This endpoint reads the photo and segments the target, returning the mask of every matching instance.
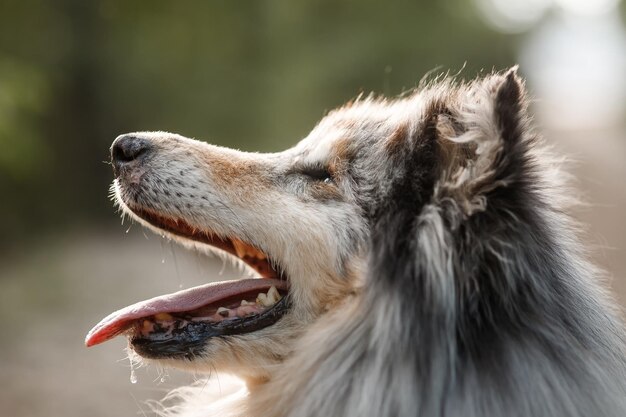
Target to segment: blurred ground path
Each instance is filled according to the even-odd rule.
[[[240,275],[227,266],[219,277],[222,261],[192,253],[146,231],[147,238],[136,224],[127,235],[122,227],[110,234],[88,233],[43,241],[31,251],[0,262],[0,313],[3,319],[3,334],[0,340],[0,367],[2,374],[0,394],[0,408],[4,416],[55,417],[115,417],[151,414],[143,403],[147,399],[160,399],[173,387],[192,382],[195,377],[171,371],[163,383],[156,368],[137,370],[138,384],[130,384],[129,364],[124,351],[125,339],[121,337],[87,350],[82,343],[87,331],[102,318],[114,310],[140,300],[178,290],[180,285],[186,288],[204,283],[213,279],[229,279]]]

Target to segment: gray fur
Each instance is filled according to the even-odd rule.
[[[464,84],[446,80],[433,83],[412,95],[398,100],[362,98],[329,114],[299,145],[282,153],[267,155],[237,153],[161,132],[136,134],[157,149],[142,165],[118,179],[116,193],[124,209],[131,213],[137,204],[182,219],[200,229],[243,238],[265,251],[289,273],[292,284],[293,311],[280,322],[255,334],[212,341],[205,357],[181,365],[172,360],[168,365],[226,370],[255,380],[247,395],[224,408],[221,402],[218,415],[315,416],[482,417],[510,416],[557,417],[626,416],[626,337],[619,315],[599,285],[601,275],[588,261],[574,224],[565,213],[571,200],[559,166],[531,127],[523,83],[513,70]],[[161,413],[197,415],[207,409],[185,389],[179,392],[188,404]],[[337,164],[330,184],[305,174],[310,166]],[[180,190],[173,178],[180,173],[180,185],[190,188],[186,196],[175,196]]]
[[[462,416],[466,417],[517,416],[626,416],[626,353],[623,327],[597,281],[601,276],[587,261],[570,220],[562,211],[565,189],[549,175],[554,166],[548,153],[528,127],[523,86],[513,71],[447,91],[450,97],[432,108],[435,113],[445,110],[460,128],[455,137],[437,137],[437,143],[474,144],[479,148],[457,166],[462,174],[450,177],[451,166],[444,167],[424,199],[414,198],[400,205],[393,189],[424,180],[426,173],[410,179],[416,165],[393,163],[396,179],[368,200],[372,233],[364,291],[345,302],[342,308],[314,325],[283,370],[298,370],[298,375],[278,373],[278,384],[296,384],[286,395],[279,398],[273,414],[297,417],[338,415],[345,416]],[[428,113],[408,136],[402,158],[417,157],[425,140]]]

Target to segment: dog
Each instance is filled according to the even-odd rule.
[[[619,313],[599,283],[601,275],[588,261],[574,222],[565,214],[572,201],[564,172],[531,125],[525,84],[514,68],[463,83],[443,76],[398,99],[363,95],[325,116],[307,137],[285,152],[265,154],[240,152],[164,132],[131,133],[116,138],[111,149],[115,180],[112,193],[123,212],[142,224],[189,247],[216,252],[244,266],[250,278],[205,285],[138,303],[109,315],[86,336],[89,347],[121,334],[127,335],[131,350],[148,361],[198,372],[234,374],[246,382],[246,391],[214,402],[191,396],[192,388],[177,392],[187,402],[161,412],[165,415],[277,416],[443,416],[448,417],[539,416],[626,416],[626,337]]]

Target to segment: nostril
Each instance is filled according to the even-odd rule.
[[[121,163],[133,161],[148,150],[149,146],[149,142],[145,139],[131,135],[122,135],[113,142],[111,149],[111,158],[114,163]]]

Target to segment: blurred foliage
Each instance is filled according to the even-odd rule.
[[[262,151],[283,149],[304,136],[325,112],[365,90],[394,95],[414,87],[429,70],[460,72],[462,77],[472,77],[482,69],[502,68],[514,64],[515,37],[499,34],[484,27],[469,0],[434,0],[381,2],[372,0],[266,1],[162,1],[142,2],[118,0],[6,0],[0,3],[0,186],[0,250],[17,239],[37,238],[43,231],[96,221],[112,221],[116,218],[106,193],[112,176],[107,165],[109,144],[120,133],[139,130],[166,130],[228,146]]]

